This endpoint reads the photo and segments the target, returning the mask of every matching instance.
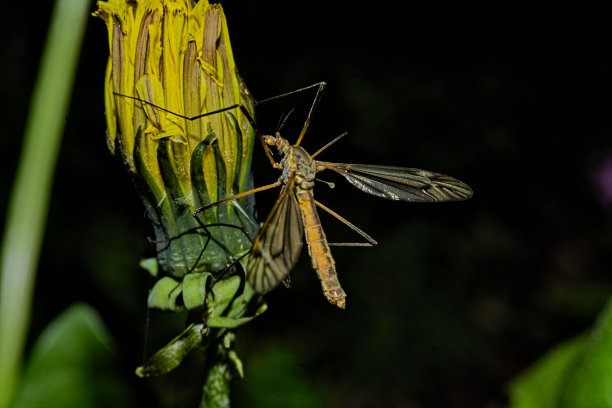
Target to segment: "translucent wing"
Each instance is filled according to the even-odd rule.
[[[295,177],[291,177],[282,190],[279,197],[256,238],[249,259],[247,269],[247,279],[257,293],[265,293],[277,286],[279,282],[287,278],[290,271],[297,262],[302,248],[303,224],[300,208],[295,195]]]
[[[317,161],[317,171],[328,169],[335,171],[343,176],[353,185],[364,192],[387,199],[414,202],[435,202],[464,200],[472,196],[472,190],[468,185],[452,177],[441,174],[413,168],[357,164],[346,164],[323,162]]]

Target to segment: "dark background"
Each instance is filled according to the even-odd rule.
[[[467,202],[425,205],[390,202],[363,194],[329,174],[320,177],[337,183],[334,191],[320,184],[316,197],[372,235],[380,244],[373,248],[334,248],[339,276],[348,295],[345,312],[326,303],[305,253],[294,271],[292,290],[277,289],[268,296],[269,311],[238,332],[238,350],[246,366],[246,379],[236,385],[236,406],[421,407],[503,407],[508,383],[548,349],[588,328],[610,292],[610,200],[598,180],[611,157],[609,8],[564,8],[533,1],[529,7],[452,8],[405,4],[338,1],[332,3],[224,1],[236,63],[252,93],[260,99],[324,80],[329,84],[303,145],[312,152],[345,130],[350,135],[321,156],[322,160],[417,167],[452,175],[471,185],[475,196]],[[146,327],[146,295],[151,283],[136,261],[148,252],[146,237],[152,235],[142,206],[123,167],[106,149],[102,82],[108,53],[106,28],[99,19],[90,18],[57,170],[35,296],[31,342],[50,320],[75,301],[89,302],[99,311],[112,333],[120,355],[121,373],[139,403],[155,406],[163,399],[178,403],[193,397],[186,389],[199,389],[196,362],[159,381],[138,380],[131,372],[142,360]],[[2,27],[2,68],[1,209],[4,214],[20,150],[23,127],[45,37],[51,4],[42,2],[33,13],[11,2]],[[311,101],[309,93],[277,103],[259,105],[260,129],[273,132],[280,114]],[[321,215],[329,240],[338,242],[357,239],[333,218]],[[273,182],[277,175],[256,146],[255,184]],[[304,118],[295,112],[284,135],[292,141]],[[268,211],[276,193],[263,193],[257,198],[260,215]],[[164,341],[179,333],[181,322],[157,335]],[[152,312],[150,332],[162,321],[170,317]],[[270,394],[285,402],[273,405]]]

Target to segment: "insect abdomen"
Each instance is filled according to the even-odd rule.
[[[315,205],[312,190],[304,190],[298,189],[296,193],[301,210],[306,240],[313,267],[316,271],[320,280],[324,294],[331,303],[341,308],[345,308],[345,299],[346,295],[339,282],[335,267],[335,263],[333,258],[318,216]]]

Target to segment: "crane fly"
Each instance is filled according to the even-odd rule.
[[[273,166],[282,172],[280,178],[274,183],[237,194],[196,210],[194,216],[216,205],[274,187],[282,187],[278,198],[255,239],[249,257],[246,274],[249,282],[258,293],[267,293],[282,282],[288,286],[289,273],[297,262],[302,249],[302,238],[304,234],[313,266],[320,280],[324,295],[334,305],[344,309],[346,295],[339,282],[333,258],[317,212],[317,206],[339,219],[366,239],[368,243],[342,244],[347,246],[376,245],[375,241],[364,232],[314,199],[313,189],[317,173],[331,169],[346,178],[349,183],[366,193],[387,199],[411,202],[435,202],[464,200],[472,196],[472,191],[468,185],[450,176],[413,168],[360,164],[348,164],[317,161],[315,157],[346,134],[341,135],[311,155],[300,145],[309,125],[312,113],[326,84],[322,82],[290,93],[289,94],[318,86],[317,92],[300,135],[294,145],[280,135],[280,127],[274,135],[262,135],[255,129]],[[281,157],[280,162],[276,162],[270,153],[268,146],[274,146]]]
[[[472,196],[472,191],[468,185],[452,177],[420,169],[378,165],[333,163],[315,160],[316,156],[347,134],[340,135],[311,155],[299,145],[309,126],[312,114],[326,85],[322,82],[257,102],[262,103],[317,87],[317,92],[296,143],[292,145],[280,135],[280,126],[274,135],[263,135],[259,133],[252,117],[243,105],[237,104],[191,117],[179,114],[136,97],[115,93],[115,95],[136,100],[187,120],[192,120],[236,109],[241,111],[257,134],[273,167],[281,170],[281,175],[276,182],[231,196],[195,210],[194,216],[217,205],[275,187],[282,187],[278,198],[256,237],[250,251],[246,274],[248,281],[257,293],[265,294],[282,283],[289,287],[289,273],[297,262],[302,249],[302,233],[306,240],[313,267],[317,273],[325,296],[329,302],[344,309],[346,295],[339,282],[333,257],[316,209],[317,206],[340,220],[363,237],[368,243],[335,244],[341,246],[375,246],[377,241],[333,211],[314,199],[313,190],[316,174],[325,170],[332,170],[343,176],[351,184],[363,192],[386,199],[410,202],[437,202],[466,200]],[[268,146],[274,146],[281,157],[280,163],[275,161]]]

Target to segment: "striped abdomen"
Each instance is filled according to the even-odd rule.
[[[301,210],[304,227],[305,236],[313,267],[316,271],[320,280],[324,294],[331,303],[341,308],[345,308],[345,299],[346,295],[338,280],[334,261],[316,210],[313,194],[311,189],[305,190],[297,188],[296,193]]]

